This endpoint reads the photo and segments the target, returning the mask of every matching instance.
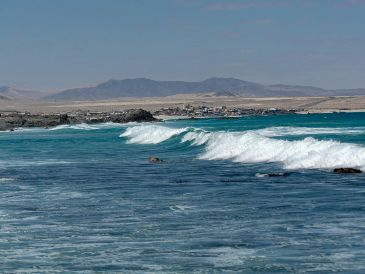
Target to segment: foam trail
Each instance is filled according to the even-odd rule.
[[[59,130],[68,129],[85,130],[94,130],[98,129],[97,127],[88,125],[89,124],[83,123],[82,124],[70,125],[61,125],[48,129],[51,130]]]
[[[135,122],[121,123],[109,122],[105,122],[107,123],[103,123],[92,125],[100,129],[118,128],[123,128],[135,125],[140,125],[144,123]]]
[[[251,131],[260,135],[269,137],[284,136],[310,135],[329,134],[339,134],[343,135],[356,134],[365,134],[365,128],[361,127],[356,128],[320,128],[298,127],[268,127],[270,128],[265,128]]]
[[[65,165],[74,164],[77,162],[72,162],[60,160],[56,160],[50,159],[48,160],[39,161],[25,160],[11,160],[3,161],[5,160],[0,160],[0,168],[19,167],[37,166],[50,165]]]
[[[250,132],[237,133],[225,132],[205,133],[189,132],[183,137],[182,142],[190,141],[194,144],[200,145],[205,144],[205,152],[199,156],[200,159],[213,160],[231,160],[235,162],[246,163],[273,162],[278,162],[283,164],[284,168],[289,169],[326,169],[338,167],[356,167],[365,170],[365,147],[356,144],[342,143],[334,141],[321,141],[310,137],[297,141],[290,141],[273,139]]]
[[[119,128],[123,128],[128,127],[132,125],[142,124],[144,123],[131,122],[127,123],[123,123],[105,122],[106,123],[86,124],[88,123],[72,124],[66,124],[53,127],[49,128],[36,127],[28,128],[24,127],[15,128],[16,133],[17,132],[33,132],[49,130],[51,131],[66,130],[72,129],[77,130],[93,130],[106,129]],[[0,133],[4,133],[3,132],[7,133],[12,132],[10,133],[14,134],[14,132],[10,130],[5,130],[7,131],[0,131]]]
[[[3,177],[5,178],[0,178],[0,183],[5,183],[12,182],[16,180],[15,178],[9,178]]]
[[[188,128],[170,128],[161,126],[153,125],[140,125],[142,126],[128,127],[124,133],[119,136],[129,138],[128,143],[143,144],[157,144],[167,140],[174,136],[178,135],[188,130]]]

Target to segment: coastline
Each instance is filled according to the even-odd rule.
[[[142,109],[132,109],[128,110],[110,113],[100,112],[88,112],[78,111],[70,113],[39,114],[35,114],[20,112],[0,112],[0,131],[13,131],[20,128],[48,128],[63,125],[90,124],[106,123],[110,122],[115,123],[144,122],[151,122],[158,121],[151,113]]]
[[[188,119],[218,117],[234,117],[264,115],[296,114],[300,115],[322,113],[365,112],[365,96],[313,97],[275,97],[255,98],[233,97],[209,97],[204,99],[191,96],[183,97],[162,97],[140,98],[121,98],[114,100],[98,101],[76,102],[15,101],[8,101],[0,100],[0,130],[10,130],[20,127],[50,127],[64,124],[116,122],[132,122],[166,120]],[[146,111],[148,117],[124,117],[128,111],[137,111],[139,110]]]
[[[307,97],[239,97],[229,96],[211,97],[181,96],[171,97],[149,97],[137,98],[127,97],[110,100],[90,101],[45,101],[29,100],[25,101],[19,100],[0,100],[0,111],[14,111],[35,113],[63,113],[71,111],[91,111],[110,112],[128,109],[136,109],[141,108],[146,110],[152,112],[165,108],[181,108],[185,105],[190,105],[196,107],[200,106],[219,107],[253,109],[266,109],[273,108],[287,110],[293,109],[307,111],[313,113],[331,112],[335,111],[346,112],[365,112],[365,96]]]

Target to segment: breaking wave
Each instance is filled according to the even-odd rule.
[[[350,135],[353,134],[365,134],[365,128],[360,127],[358,128],[321,128],[299,127],[270,127],[268,128],[260,129],[252,131],[258,134],[269,137],[284,136],[288,136],[309,135],[332,134]]]
[[[119,123],[108,122],[106,123],[92,124],[88,124],[84,123],[71,125],[61,125],[48,129],[51,130],[61,130],[66,129],[85,130],[96,130],[101,129],[118,128],[122,128],[127,127],[133,125],[134,125],[138,124],[133,122],[129,123],[123,123],[125,124]]]
[[[125,137],[129,138],[128,143],[143,144],[157,144],[167,140],[174,136],[178,135],[188,130],[188,128],[170,128],[162,126],[152,125],[141,125],[143,126],[128,127],[124,133],[119,136],[121,137]]]
[[[250,132],[246,133],[230,133],[226,132],[208,133],[209,137],[193,132],[189,132],[184,136],[183,141],[191,141],[195,144],[205,144],[205,152],[199,156],[200,159],[213,160],[231,160],[235,162],[246,163],[273,162],[281,162],[286,169],[305,169],[347,167],[357,167],[365,170],[365,147],[353,144],[343,143],[332,141],[322,141],[309,137],[302,140],[292,141],[273,139]]]
[[[232,132],[221,131],[219,132],[208,132],[200,129],[186,128],[171,128],[162,126],[148,125],[129,127],[121,136],[129,139],[127,143],[140,144],[157,144],[182,134],[180,142],[188,142],[192,145],[197,146],[204,146],[204,151],[198,157],[199,159],[210,160],[230,160],[234,162],[245,163],[267,163],[272,162],[281,163],[285,169],[327,169],[339,167],[356,167],[365,170],[365,147],[360,145],[345,143],[329,140],[319,140],[312,137],[307,137],[301,140],[290,141],[270,138],[254,131]]]
[[[15,132],[36,132],[40,131],[41,132],[48,131],[70,130],[70,129],[75,130],[87,130],[85,131],[94,130],[107,129],[120,128],[124,128],[135,125],[139,124],[140,125],[144,123],[131,122],[127,123],[121,123],[107,122],[105,123],[101,123],[89,124],[85,123],[75,124],[66,124],[52,127],[48,128],[36,127],[24,127],[14,128]],[[13,131],[9,130],[5,130],[7,131],[0,131],[0,133],[4,132],[13,134]]]
[[[99,128],[92,126],[91,126],[85,123],[81,123],[83,124],[69,125],[61,125],[48,129],[51,130],[58,130],[69,129],[86,130],[95,130]]]

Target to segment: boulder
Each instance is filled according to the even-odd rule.
[[[59,117],[59,123],[62,124],[68,124],[70,122],[69,119],[68,115],[66,114],[61,114]]]
[[[145,110],[141,109],[130,109],[132,110],[127,110],[124,117],[125,121],[123,122],[149,122],[154,121],[156,120],[151,113]]]
[[[285,177],[289,175],[290,174],[285,172],[281,172],[279,173],[256,173],[255,176],[260,178],[265,177]]]
[[[333,171],[336,173],[346,174],[353,173],[361,173],[363,172],[359,169],[353,168],[335,168]]]
[[[284,173],[286,172],[282,173],[271,173],[267,174],[269,178],[270,177],[285,177],[289,175],[289,173]]]
[[[151,163],[161,163],[164,161],[162,159],[155,157],[152,156],[148,158],[148,161]]]
[[[110,121],[112,122],[119,123],[138,122],[149,122],[156,121],[156,120],[151,113],[145,110],[141,109],[131,109],[125,111],[121,113],[114,114],[110,117]]]

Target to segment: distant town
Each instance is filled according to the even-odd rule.
[[[229,107],[223,106],[219,107],[203,106],[194,106],[187,104],[182,107],[174,107],[162,108],[152,113],[155,116],[168,116],[187,117],[191,118],[214,117],[237,117],[241,116],[262,115],[285,114],[294,113],[305,110],[303,109],[293,109],[285,110],[287,109],[267,108],[258,109],[248,108]]]

